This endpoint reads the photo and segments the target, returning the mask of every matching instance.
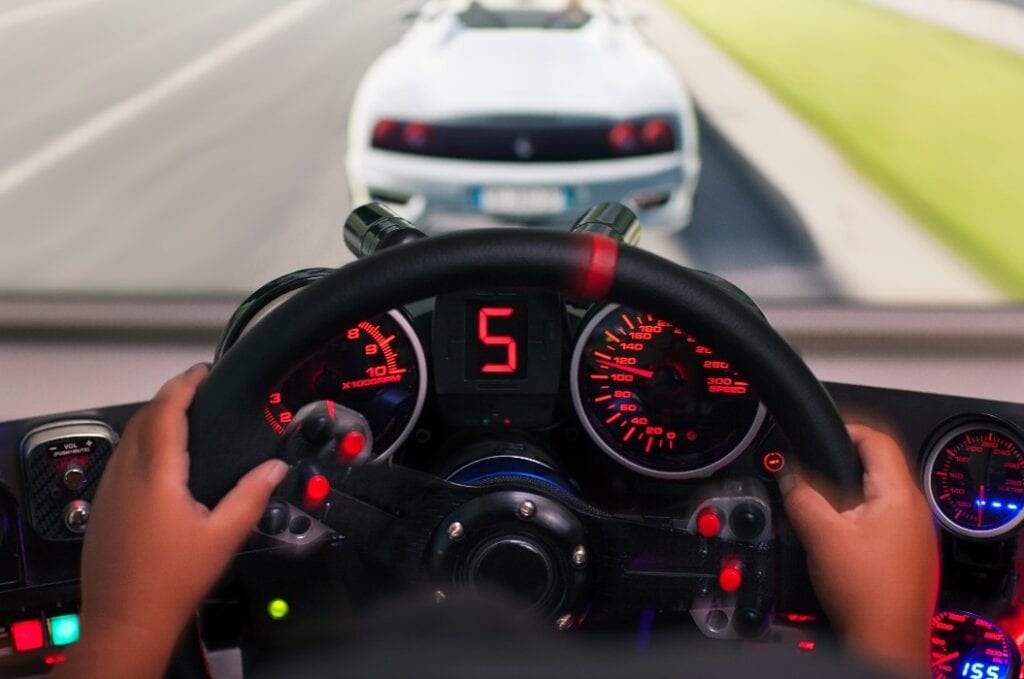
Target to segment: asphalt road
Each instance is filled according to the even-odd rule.
[[[0,0],[0,88],[5,104],[0,126],[0,292],[239,296],[276,275],[307,266],[336,265],[350,258],[342,243],[341,226],[350,208],[343,164],[347,111],[361,74],[379,52],[402,35],[408,2],[369,0],[178,0],[172,3],[137,0]],[[643,245],[736,281],[756,298],[833,296],[836,290],[796,215],[785,202],[710,125],[702,121],[704,173],[692,226],[678,236],[645,236]]]

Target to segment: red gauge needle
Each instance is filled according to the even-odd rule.
[[[977,523],[978,528],[981,528],[983,519],[983,515],[985,504],[984,485],[979,485],[979,507]]]
[[[941,656],[933,660],[930,666],[934,668],[944,664],[949,661],[958,658],[961,652],[953,652],[955,653],[948,654],[944,656]]]
[[[597,363],[602,366],[613,368],[640,376],[646,379],[649,379],[653,377],[654,373],[653,371],[627,366],[620,365],[613,362],[598,360]]]

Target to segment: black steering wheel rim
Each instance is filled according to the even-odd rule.
[[[437,236],[402,245],[349,264],[297,293],[250,330],[222,357],[198,391],[189,410],[190,487],[196,499],[212,507],[245,472],[274,454],[276,436],[263,421],[263,401],[287,372],[312,351],[337,335],[338,330],[382,311],[446,293],[475,289],[509,288],[557,291],[594,301],[607,301],[640,307],[711,342],[746,375],[792,444],[801,466],[843,491],[860,492],[862,469],[832,398],[788,343],[750,305],[706,274],[681,267],[653,254],[599,236],[516,229],[481,229]]]

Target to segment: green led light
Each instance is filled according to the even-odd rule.
[[[50,636],[54,646],[61,646],[74,643],[79,640],[80,632],[79,619],[76,614],[68,614],[49,618],[49,624]]]
[[[270,601],[267,607],[267,611],[270,617],[275,620],[280,620],[286,617],[289,613],[290,608],[287,602],[282,599],[278,598]]]

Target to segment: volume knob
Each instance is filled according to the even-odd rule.
[[[74,491],[80,490],[86,484],[86,476],[84,468],[79,463],[70,463],[64,470],[62,476],[63,485],[69,490]]]

